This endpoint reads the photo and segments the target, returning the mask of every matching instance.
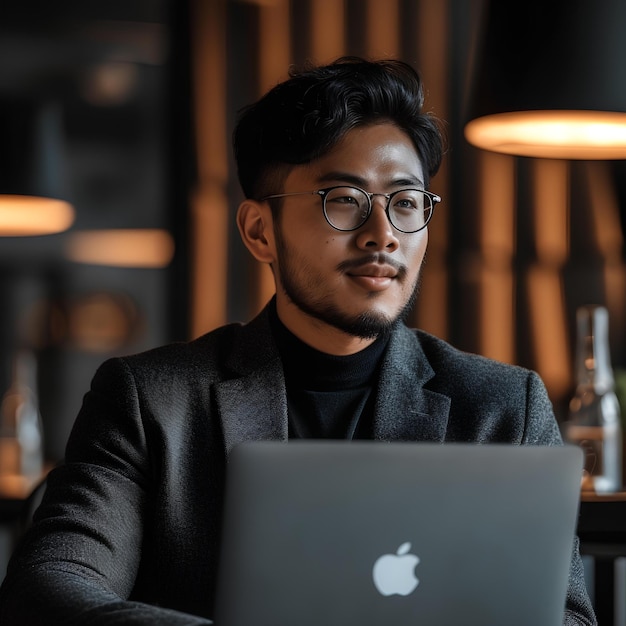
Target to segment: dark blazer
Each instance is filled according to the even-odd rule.
[[[209,623],[213,608],[226,459],[231,448],[244,440],[287,439],[288,428],[286,391],[281,362],[265,311],[247,325],[230,324],[187,344],[176,344],[104,363],[95,375],[68,442],[65,464],[51,472],[45,496],[30,530],[14,554],[0,594],[0,624],[7,626],[130,624],[197,625]],[[460,352],[438,338],[401,326],[392,334],[384,360],[375,402],[374,437],[381,440],[497,442],[556,445],[562,442],[549,399],[539,377],[530,371]],[[596,624],[585,589],[578,549],[575,545],[564,625]]]

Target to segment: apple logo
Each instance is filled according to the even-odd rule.
[[[379,592],[384,596],[397,595],[406,596],[413,592],[419,583],[419,579],[415,575],[415,568],[420,561],[419,557],[414,554],[410,554],[411,544],[407,542],[400,546],[395,554],[386,554],[379,557],[376,561],[373,567],[373,582]]]

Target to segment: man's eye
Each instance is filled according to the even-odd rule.
[[[400,199],[394,203],[397,208],[408,209],[414,209],[418,208],[416,202],[410,199],[405,198],[404,199]]]
[[[332,198],[331,201],[334,203],[343,204],[347,204],[351,205],[358,206],[359,203],[357,199],[351,196],[341,196]]]

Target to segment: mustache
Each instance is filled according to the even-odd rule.
[[[374,264],[386,265],[394,268],[398,278],[403,278],[406,274],[408,270],[407,266],[397,260],[384,252],[376,252],[358,258],[345,260],[338,265],[337,269],[342,272],[347,272],[365,265]]]

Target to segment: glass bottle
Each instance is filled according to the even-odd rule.
[[[36,364],[35,357],[30,351],[19,351],[14,360],[11,383],[9,388],[3,396],[0,406],[0,474],[35,479],[39,478],[43,470],[44,461],[43,440],[43,432],[36,390]]]
[[[577,330],[576,361],[576,390],[570,401],[568,417],[564,431],[564,440],[581,446],[585,452],[585,464],[581,490],[600,494],[620,491],[622,487],[622,434],[620,408],[614,389],[614,377],[611,363],[608,333],[608,312],[605,307],[594,305],[579,307],[576,314]]]

